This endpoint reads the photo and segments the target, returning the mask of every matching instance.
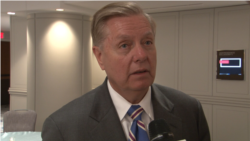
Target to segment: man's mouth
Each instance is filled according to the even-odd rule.
[[[149,71],[146,70],[139,70],[133,73],[134,74],[139,74],[144,73]]]

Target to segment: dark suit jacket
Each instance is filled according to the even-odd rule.
[[[107,78],[102,85],[69,103],[48,117],[45,121],[43,126],[42,135],[43,141],[127,141],[117,113],[109,93],[107,85]],[[155,84],[152,84],[152,100],[154,116],[154,119],[164,119],[169,124],[170,128],[174,134],[176,140],[185,139],[188,141],[210,141],[209,129],[201,106],[200,102],[193,98],[179,91],[170,88]]]

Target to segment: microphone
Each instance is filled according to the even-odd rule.
[[[174,135],[171,131],[168,125],[164,119],[158,119],[156,120],[155,120],[149,123],[149,131],[150,141],[175,141],[174,139]]]

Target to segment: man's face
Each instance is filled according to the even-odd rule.
[[[106,33],[106,38],[104,41],[102,50],[96,47],[92,48],[97,58],[99,64],[102,69],[106,71],[109,80],[113,88],[119,93],[126,91],[143,91],[147,90],[149,86],[153,83],[155,77],[156,67],[156,50],[154,40],[154,35],[149,22],[144,16],[140,15],[135,15],[127,17],[116,17],[112,18],[107,21],[105,29]]]

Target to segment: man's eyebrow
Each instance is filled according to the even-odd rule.
[[[153,36],[154,34],[150,31],[148,32],[146,32],[144,36],[146,37],[147,36]]]

